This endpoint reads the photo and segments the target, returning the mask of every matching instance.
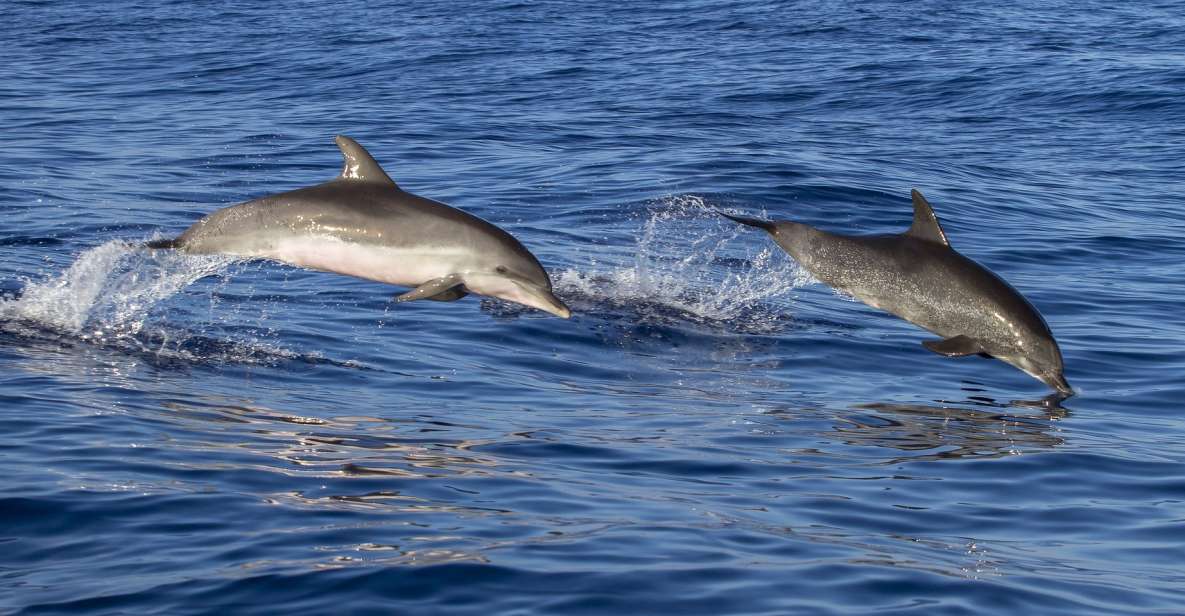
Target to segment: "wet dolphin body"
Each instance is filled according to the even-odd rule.
[[[776,242],[817,279],[867,304],[886,311],[943,337],[923,342],[924,347],[945,356],[979,355],[997,358],[1016,367],[1069,397],[1073,392],[1063,375],[1063,358],[1046,322],[1028,301],[998,276],[952,249],[928,201],[917,191],[913,190],[914,220],[909,230],[899,235],[849,236],[830,233],[796,222],[774,222],[723,214],[734,221],[766,230]]]
[[[536,258],[518,241],[502,229],[463,211],[401,190],[362,146],[344,135],[335,138],[346,162],[339,177],[318,185],[266,197],[218,210],[196,222],[177,239],[149,242],[148,248],[175,248],[192,253],[215,253],[270,259],[313,269],[338,273],[415,289],[398,296],[397,301],[425,300],[452,301],[473,293],[500,298],[568,318],[571,311],[553,294],[551,280]]]

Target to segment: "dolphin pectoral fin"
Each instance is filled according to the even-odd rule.
[[[463,284],[461,277],[455,273],[446,276],[430,280],[410,291],[394,297],[395,302],[405,302],[423,299],[435,299],[439,296],[444,295],[439,301],[450,301],[461,298],[466,292],[460,291],[461,295],[451,296],[455,289]]]
[[[449,302],[458,300],[468,295],[468,291],[462,286],[457,286],[436,295],[430,297],[422,298],[433,301]]]
[[[936,353],[949,357],[957,357],[980,354],[985,354],[985,352],[977,341],[964,335],[958,335],[953,337],[942,340],[927,340],[922,342],[924,347]]]

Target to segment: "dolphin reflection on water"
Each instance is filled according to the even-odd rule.
[[[1070,411],[1056,404],[1047,407],[1045,401],[1027,402],[1018,401],[996,408],[976,409],[953,405],[932,405],[889,403],[872,403],[853,406],[850,413],[842,414],[833,429],[832,436],[850,445],[873,446],[901,450],[902,457],[892,462],[997,457],[1055,448],[1063,444],[1065,440],[1056,434],[1055,420],[1069,417]],[[1034,415],[1010,413],[1003,406],[1026,408],[1031,405],[1044,407],[1044,413]]]

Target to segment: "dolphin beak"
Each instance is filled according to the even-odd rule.
[[[511,292],[497,295],[498,297],[544,311],[564,319],[570,318],[571,311],[548,287],[531,284],[517,283]]]
[[[534,306],[538,308],[561,318],[567,319],[571,317],[571,310],[550,291],[545,291],[541,289],[539,296],[542,305]]]
[[[465,286],[471,292],[497,298],[541,310],[562,318],[570,318],[571,310],[552,292],[550,282],[545,280],[542,284],[516,277],[509,277],[499,274],[471,273],[465,276]]]
[[[1065,397],[1069,397],[1074,395],[1074,391],[1065,378],[1063,374],[1057,373],[1055,375],[1041,379],[1043,381],[1051,387],[1055,389],[1058,393]]]

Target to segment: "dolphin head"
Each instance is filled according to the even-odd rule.
[[[1029,351],[1023,354],[1008,358],[1001,358],[1054,389],[1060,394],[1066,397],[1072,396],[1074,392],[1064,376],[1064,370],[1063,359],[1059,348],[1053,337],[1041,337]]]
[[[551,282],[547,273],[533,256],[524,250],[520,253],[509,251],[498,259],[493,259],[489,265],[467,271],[464,275],[465,287],[475,293],[502,299],[541,310],[563,318],[569,318],[572,312],[561,300],[554,295]]]

